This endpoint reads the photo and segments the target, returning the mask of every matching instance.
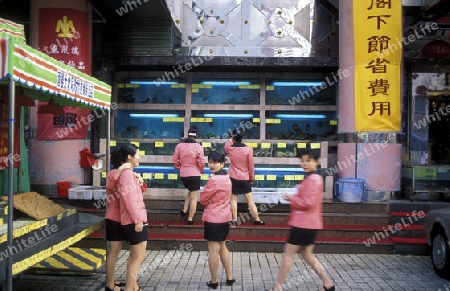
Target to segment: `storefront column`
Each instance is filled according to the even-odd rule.
[[[355,40],[354,33],[353,2],[358,0],[340,0],[339,5],[339,15],[340,22],[339,29],[339,58],[340,70],[343,76],[339,84],[338,121],[338,133],[339,137],[337,161],[338,178],[353,178],[364,179],[368,190],[375,191],[386,199],[400,191],[401,163],[401,146],[397,133],[381,132],[356,133],[355,114],[355,55],[354,44]]]
[[[56,195],[56,183],[60,181],[69,181],[73,184],[85,184],[90,183],[92,170],[81,168],[79,162],[80,156],[79,152],[85,148],[90,148],[90,142],[85,135],[83,138],[74,139],[52,140],[33,140],[30,144],[30,180],[32,189],[42,194],[52,196]],[[74,26],[78,31],[78,27],[82,25],[85,29],[81,38],[82,42],[88,41],[88,43],[84,43],[89,51],[84,63],[78,62],[73,66],[77,69],[87,74],[91,74],[90,66],[91,62],[90,54],[91,48],[90,44],[92,24],[91,21],[91,6],[89,2],[85,0],[59,1],[60,0],[30,0],[30,10],[31,46],[42,51],[59,60],[63,60],[55,54],[49,53],[50,48],[43,49],[39,44],[40,22],[40,9],[66,9],[86,13],[89,17],[83,17],[84,21],[74,20],[70,17],[62,18],[60,24],[54,23],[52,41],[56,43],[58,51],[62,51],[62,46],[69,44],[65,49],[69,49],[67,56],[76,52],[70,50],[74,46],[69,37],[59,39],[54,29],[59,29],[60,33],[74,33]],[[38,126],[38,120],[39,116],[37,112],[38,107],[30,107],[30,127],[36,130]],[[68,59],[64,62],[68,65]]]

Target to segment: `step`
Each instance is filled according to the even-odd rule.
[[[9,262],[8,258],[12,258],[11,274],[16,275],[28,269],[32,266],[57,253],[63,250],[95,231],[101,228],[102,219],[97,216],[84,213],[78,213],[75,208],[67,209],[55,203],[43,196],[35,192],[27,192],[13,195],[13,214],[14,220],[12,224],[12,233],[8,233],[8,224],[4,224],[0,226],[0,266],[0,274],[6,274]],[[11,247],[8,243],[8,235],[12,236]],[[0,275],[0,285],[5,278]],[[8,197],[0,197],[3,199],[8,199]]]
[[[431,202],[417,201],[412,202],[408,200],[391,200],[393,201],[389,201],[388,212],[412,212],[417,211],[415,212],[422,211],[427,212],[433,209],[442,208],[448,207],[449,203],[447,202],[435,201]]]
[[[106,258],[106,250],[99,248],[81,248],[69,247],[34,265],[26,273],[53,275],[88,275],[94,273],[105,264]]]
[[[319,231],[321,235],[326,237],[345,238],[366,238],[372,236],[374,232],[383,231],[384,226],[364,225],[325,225],[323,230]],[[285,237],[289,232],[290,227],[285,224],[267,224],[264,226],[256,226],[250,223],[246,223],[230,229],[230,233],[235,235],[262,236],[280,236]],[[177,234],[182,235],[199,234],[203,234],[203,226],[200,222],[193,225],[187,225],[183,222],[154,222],[149,224],[148,229],[149,233],[158,234]]]
[[[324,237],[319,235],[316,240],[315,252],[328,253],[364,253],[387,254],[392,254],[393,250],[393,242],[389,240],[381,240],[369,247],[364,243],[364,239],[359,238],[357,239],[347,238],[339,239],[328,237]],[[255,237],[251,236],[241,236],[230,234],[227,239],[227,247],[232,251],[271,252],[282,252],[286,241],[286,236],[279,236],[275,237],[271,236],[264,237],[260,236]],[[162,250],[177,249],[183,246],[189,245],[189,249],[194,250],[203,250],[207,248],[206,242],[203,238],[203,234],[180,235],[176,234],[149,234],[147,248],[154,250]],[[75,245],[79,247],[84,247],[88,245],[92,247],[98,247],[105,244],[103,233],[96,232]]]
[[[386,213],[388,210],[389,202],[375,202],[353,203],[348,203],[331,200],[324,200],[323,205],[323,212],[340,213]],[[168,200],[148,199],[144,199],[146,205],[146,209],[151,210],[178,210],[183,207],[184,200]],[[61,204],[65,204],[74,206],[78,208],[95,209],[99,210],[104,208],[105,203],[101,203],[95,200],[71,200],[66,198],[52,197],[52,201]],[[289,204],[282,204],[267,204],[264,212],[273,213],[289,213],[290,209]],[[249,211],[246,203],[238,203],[238,211],[243,212]],[[203,207],[199,202],[197,206],[198,211],[202,211]],[[261,210],[261,204],[257,204],[258,209]]]

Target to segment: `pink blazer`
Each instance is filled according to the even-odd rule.
[[[298,228],[317,229],[323,229],[322,205],[323,195],[323,177],[314,173],[307,176],[303,182],[299,186],[296,194],[290,198],[290,216],[287,224]]]
[[[113,169],[107,174],[106,179],[106,183],[107,205],[105,217],[107,219],[109,219],[118,222],[120,222],[120,208],[119,195],[117,192],[116,188],[117,184],[117,180],[114,180],[114,176],[117,171],[117,169]]]
[[[200,176],[204,169],[205,163],[204,152],[203,147],[199,144],[195,142],[183,142],[176,145],[174,153],[172,157],[172,161],[177,169],[180,170],[180,177]]]
[[[210,177],[200,195],[200,203],[204,206],[204,210],[202,220],[213,223],[224,223],[228,222],[232,220],[230,205],[231,189],[231,182],[227,173],[223,169]],[[208,199],[211,199],[211,203],[209,203]]]
[[[135,224],[139,222],[147,222],[147,212],[145,208],[145,203],[144,203],[142,190],[137,178],[131,169],[124,169],[118,180],[117,186],[117,190],[120,196],[120,220],[122,225]]]
[[[224,144],[224,149],[230,159],[230,164],[228,172],[229,176],[234,179],[239,180],[254,180],[254,165],[253,150],[252,148],[241,143],[233,145],[231,139]]]

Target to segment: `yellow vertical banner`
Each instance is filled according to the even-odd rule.
[[[401,71],[402,49],[402,0],[353,0],[354,43],[355,57],[355,124],[356,132],[372,132],[376,131],[399,132],[401,119]]]

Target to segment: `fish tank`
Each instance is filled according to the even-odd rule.
[[[328,111],[266,111],[266,140],[311,140],[315,141],[332,140],[337,139],[337,123],[336,112]]]
[[[193,78],[192,83],[192,104],[225,104],[248,105],[260,105],[260,79],[231,79]]]
[[[225,142],[232,134],[233,130],[237,129],[242,133],[244,143],[246,139],[260,139],[259,111],[244,111],[236,110],[232,111],[228,110],[193,110],[190,122],[190,127],[198,129],[198,139],[203,139],[224,140],[220,142]]]
[[[121,78],[117,85],[117,103],[158,104],[185,104],[186,98],[186,79],[184,78],[169,80],[165,80],[169,78],[126,78]]]
[[[180,110],[116,110],[115,114],[116,114],[114,121],[114,138],[152,138],[154,139],[159,138],[163,139],[178,138],[184,138],[184,111]]]
[[[336,105],[336,96],[337,88],[335,82],[329,77],[323,77],[325,78],[305,79],[292,79],[288,80],[282,79],[267,79],[265,89],[266,95],[266,105]]]
[[[274,167],[270,165],[261,165],[261,167],[255,167],[255,180],[252,185],[252,188],[286,188],[293,187],[302,181],[306,175],[301,167]],[[170,165],[159,164],[151,165],[142,164],[138,167],[134,168],[134,171],[140,174],[146,182],[149,188],[174,188],[183,189],[184,187],[179,176],[179,171],[174,166]],[[213,174],[206,165],[204,171],[201,175],[201,186],[205,185],[209,178]],[[224,168],[228,172],[228,164],[227,163]]]

